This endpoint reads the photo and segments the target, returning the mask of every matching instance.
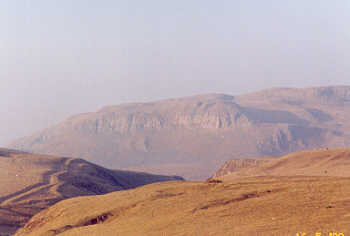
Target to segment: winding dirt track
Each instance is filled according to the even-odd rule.
[[[59,182],[58,177],[62,174],[66,172],[73,158],[62,158],[57,164],[53,165],[53,169],[52,169],[48,171],[43,174],[43,181],[40,183],[35,184],[27,187],[21,190],[6,196],[0,198],[0,208],[4,206],[13,204],[26,199],[30,196],[36,194],[37,194],[44,190],[50,189],[55,186],[59,184]],[[58,194],[57,191],[56,194]]]
[[[72,158],[61,158],[53,163],[50,170],[46,172],[42,175],[42,182],[28,186],[18,191],[0,198],[0,210],[5,217],[0,224],[0,236],[5,232],[5,236],[12,232],[22,225],[36,213],[45,208],[45,205],[51,203],[50,205],[62,199],[61,194],[57,190],[60,185],[59,176],[67,172],[71,164]],[[32,204],[40,201],[43,203],[34,207]],[[34,196],[44,196],[40,200]],[[3,222],[5,218],[9,218],[8,222]],[[19,219],[16,220],[10,220],[15,217]]]
[[[91,195],[98,195],[135,187],[155,182],[175,180],[179,180],[178,176],[163,176],[137,172],[114,170],[110,170],[81,159],[24,153],[0,148],[0,180],[0,190],[4,190],[0,193],[0,236],[13,234],[18,228],[23,226],[32,216],[54,204],[64,199],[73,197]]]

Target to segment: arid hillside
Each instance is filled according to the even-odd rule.
[[[211,236],[218,235],[222,236],[243,235],[255,236],[286,235],[294,235],[298,232],[304,232],[308,235],[315,235],[318,231],[327,236],[331,232],[338,232],[346,235],[350,233],[350,178],[322,177],[307,177],[261,177],[245,178],[219,183],[181,182],[169,182],[152,184],[132,190],[117,192],[95,197],[82,197],[65,200],[34,216],[24,228],[20,229],[16,236],[95,236],[99,235],[108,236],[181,236],[192,235]]]
[[[253,161],[246,165],[241,162],[236,166],[235,171],[241,171],[245,174],[232,177],[233,173],[203,182],[186,182],[174,181],[158,183],[140,187],[132,190],[122,191],[99,196],[80,197],[62,201],[34,216],[25,226],[17,232],[16,236],[73,236],[78,235],[131,236],[146,235],[153,236],[218,235],[222,236],[243,235],[255,236],[286,235],[295,235],[305,233],[309,235],[337,233],[337,235],[350,235],[350,149],[338,149],[336,150],[319,150],[296,153],[274,160],[266,158],[266,162],[262,163]],[[250,168],[258,168],[259,171],[246,171]]]
[[[350,148],[345,148],[343,149],[338,149],[326,150],[328,149],[306,151],[294,153],[277,158],[266,158],[244,159],[234,159],[226,162],[213,176],[214,179],[227,180],[250,176],[327,176],[350,177]]]
[[[238,96],[219,94],[211,94],[146,103],[132,103],[106,107],[96,112],[73,116],[63,122],[31,136],[13,142],[9,147],[41,153],[80,157],[108,167],[147,171],[154,173],[180,175],[190,179],[206,179],[226,161],[235,158],[270,156],[280,156],[296,151],[318,148],[350,146],[350,86],[335,86],[300,89],[291,89],[283,88],[264,90],[259,92]]]
[[[80,159],[42,155],[37,155],[6,149],[0,149],[0,235],[6,235],[14,232],[18,227],[22,226],[35,214],[61,200],[77,196],[103,194],[120,190],[128,189],[151,183],[160,181],[181,180],[181,177],[174,177],[154,175],[127,171],[121,171],[109,170]]]

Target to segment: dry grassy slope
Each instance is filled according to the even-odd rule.
[[[297,175],[316,176],[327,176],[350,177],[350,148],[343,148],[345,149],[319,150],[315,150],[299,152],[276,158],[270,158],[252,159],[256,161],[245,165],[236,165],[247,160],[238,159],[234,159],[225,163],[213,177],[216,179],[228,180],[248,176],[293,176]]]
[[[0,149],[0,233],[10,233],[23,224],[33,215],[53,204],[63,199],[77,196],[103,194],[119,190],[127,189],[159,181],[165,181],[179,179],[178,177],[173,177],[153,175],[144,173],[138,173],[126,171],[119,171],[109,170],[80,159],[58,157],[42,155],[37,155],[5,149]]]
[[[298,232],[305,232],[312,236],[317,232],[327,235],[331,232],[341,232],[348,236],[350,232],[350,178],[330,177],[311,177],[299,176],[297,177],[259,177],[243,178],[220,183],[180,182],[167,182],[148,185],[132,190],[116,192],[105,195],[90,197],[82,197],[65,200],[34,216],[24,228],[20,229],[16,236],[75,236],[79,235],[90,236],[102,235],[107,236],[155,236],[216,235],[224,236],[241,235],[258,236],[283,235],[294,235]]]
[[[203,179],[209,177],[224,161],[237,157],[281,156],[291,152],[322,147],[341,147],[350,145],[350,86],[335,86],[303,89],[272,89],[235,97],[221,94],[213,94],[166,100],[150,103],[136,103],[105,107],[97,112],[78,115],[70,118],[63,122],[30,137],[15,141],[11,146],[17,149],[33,151],[39,153],[43,153],[73,156],[83,158],[105,166],[180,175],[193,179]]]

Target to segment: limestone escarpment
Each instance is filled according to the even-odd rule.
[[[344,86],[297,89],[271,89],[239,96],[233,96],[221,94],[212,94],[176,99],[171,99],[149,103],[132,103],[106,107],[96,112],[78,115],[74,116],[59,124],[42,131],[32,136],[15,141],[10,146],[18,149],[45,153],[79,157],[107,166],[160,173],[181,175],[193,179],[205,179],[227,160],[238,157],[280,156],[291,152],[322,147],[341,147],[350,145],[350,87]]]

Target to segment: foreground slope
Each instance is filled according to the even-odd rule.
[[[244,159],[234,159],[226,162],[212,177],[216,179],[226,180],[249,176],[294,176],[298,175],[311,176],[327,176],[350,177],[350,148],[344,148],[342,149],[323,149],[299,152],[276,158],[266,158]]]
[[[322,177],[300,177],[258,177],[246,178],[220,183],[178,182],[169,182],[152,184],[132,190],[117,192],[100,196],[75,198],[63,201],[34,216],[24,228],[20,229],[16,236],[75,236],[79,235],[92,236],[102,235],[107,236],[142,236],[146,235],[153,236],[218,235],[222,236],[243,235],[258,236],[271,235],[294,235],[298,232],[305,232],[312,236],[317,232],[327,235],[331,232],[341,232],[346,235],[350,233],[350,178]]]
[[[336,150],[319,150],[296,153],[277,159],[264,158],[264,162],[253,162],[236,165],[236,171],[241,171],[242,175],[228,174],[206,182],[169,182],[157,183],[130,190],[112,193],[100,196],[75,198],[63,201],[34,216],[16,235],[43,236],[108,235],[139,236],[148,235],[153,236],[218,235],[222,236],[243,235],[257,236],[272,235],[295,235],[303,232],[309,235],[336,233],[350,234],[350,149],[338,149]],[[246,171],[250,168],[258,168],[259,171]]]
[[[192,179],[203,179],[209,177],[224,161],[237,157],[279,156],[296,151],[325,147],[350,146],[350,86],[334,86],[302,89],[271,89],[239,96],[233,96],[221,94],[212,94],[146,103],[136,103],[105,107],[97,112],[77,115],[55,126],[49,128],[32,136],[15,141],[10,147],[42,153],[73,156],[86,159],[105,166],[179,175]]]
[[[37,155],[6,149],[0,149],[0,233],[11,233],[30,219],[31,216],[63,199],[84,195],[90,195],[103,194],[115,191],[133,188],[142,185],[160,181],[168,181],[182,178],[175,177],[161,176],[134,172],[109,170],[80,159],[69,158],[41,155]]]

